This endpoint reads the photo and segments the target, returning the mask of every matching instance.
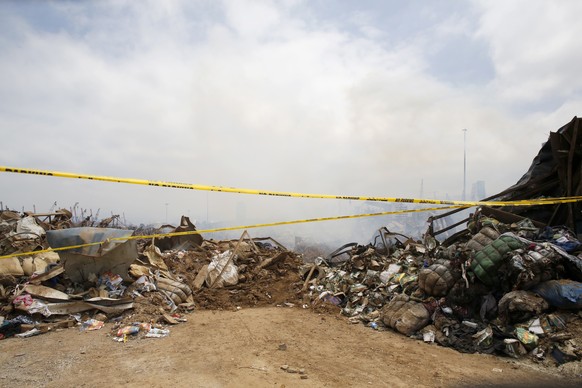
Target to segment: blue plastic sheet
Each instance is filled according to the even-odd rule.
[[[582,309],[582,283],[566,279],[560,280],[552,280],[541,283],[532,290],[543,298],[552,306],[565,309]]]

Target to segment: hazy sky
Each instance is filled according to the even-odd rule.
[[[355,195],[419,197],[422,180],[425,198],[460,198],[463,188],[463,128],[467,128],[467,195],[474,181],[485,180],[487,194],[495,194],[518,181],[549,134],[579,115],[582,98],[582,30],[580,1],[356,1],[122,1],[1,1],[0,9],[0,164],[6,166],[281,191]],[[184,213],[199,221],[260,222],[357,213],[368,208],[362,204],[317,200],[295,200],[176,190],[25,175],[0,174],[0,199],[6,207],[47,211],[56,200],[61,207],[79,206],[105,216],[123,213],[130,222],[165,221],[167,208],[170,223]]]

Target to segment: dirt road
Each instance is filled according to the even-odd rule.
[[[507,359],[484,355],[469,355],[407,338],[389,331],[375,331],[360,324],[350,325],[341,317],[295,308],[270,307],[227,311],[196,311],[188,316],[188,322],[172,327],[170,336],[162,339],[141,338],[122,343],[114,342],[108,335],[112,323],[97,331],[83,332],[73,328],[24,339],[13,338],[0,342],[0,386],[92,387],[103,386],[163,387],[167,386],[202,387],[315,387],[423,386],[427,387],[514,384],[533,381],[554,385],[567,382],[557,372],[553,374]],[[286,364],[291,369],[305,369],[305,379],[298,373],[289,373],[280,368]],[[279,350],[281,344],[286,344],[286,350]]]

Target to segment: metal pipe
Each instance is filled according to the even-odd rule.
[[[466,199],[466,137],[467,129],[463,129],[462,131],[464,132],[464,157],[463,176],[463,189],[462,200],[465,201]]]

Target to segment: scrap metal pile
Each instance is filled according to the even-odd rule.
[[[219,241],[205,240],[198,234],[188,234],[149,240],[133,238],[134,230],[93,227],[72,227],[70,212],[60,211],[48,222],[39,221],[39,215],[21,214],[11,211],[0,211],[0,256],[16,255],[0,260],[0,339],[13,336],[26,337],[65,327],[79,326],[81,330],[94,330],[102,328],[105,322],[114,322],[111,332],[112,339],[119,341],[140,337],[162,337],[170,334],[167,326],[185,321],[185,315],[196,308],[231,309],[260,305],[292,305],[298,302],[299,276],[297,269],[302,260],[272,239],[258,238],[253,239],[245,232],[239,241]],[[156,230],[156,234],[196,231],[187,217],[182,217],[180,227],[166,225]],[[18,253],[42,251],[50,247],[59,250],[22,256]],[[58,249],[73,246],[77,248],[62,250]],[[66,217],[68,222],[64,223],[62,217]]]
[[[449,244],[440,244],[428,234],[423,244],[382,229],[376,239],[388,242],[383,244],[356,245],[304,267],[303,273],[312,274],[313,279],[307,278],[313,303],[327,302],[338,306],[353,323],[362,322],[374,328],[388,327],[402,334],[456,349],[463,352],[499,353],[519,357],[528,353],[541,360],[550,355],[559,363],[579,359],[582,354],[582,339],[579,334],[567,329],[582,329],[580,312],[582,305],[582,245],[566,227],[558,227],[537,229],[528,218],[514,224],[504,224],[477,211],[470,224],[470,233]]]

